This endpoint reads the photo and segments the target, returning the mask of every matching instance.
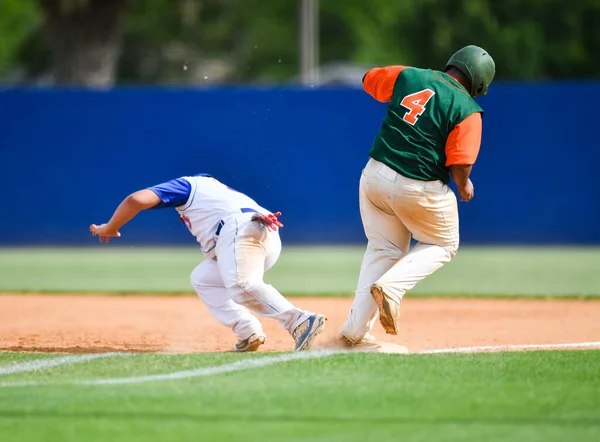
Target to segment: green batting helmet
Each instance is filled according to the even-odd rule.
[[[450,67],[454,67],[458,69],[467,77],[471,84],[470,95],[474,98],[478,97],[487,93],[488,87],[491,83],[495,74],[495,63],[491,56],[483,49],[474,45],[469,45],[459,50],[452,55],[446,65],[446,70]]]

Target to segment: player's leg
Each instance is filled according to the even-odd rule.
[[[242,351],[254,351],[265,341],[265,335],[259,320],[245,308],[232,300],[229,292],[225,287],[218,268],[217,262],[211,259],[206,259],[195,268],[191,275],[191,283],[198,295],[216,319],[223,325],[232,329],[238,338],[235,350]]]
[[[291,333],[296,343],[295,350],[305,350],[309,349],[315,337],[323,330],[326,319],[325,315],[307,312],[308,316],[304,315],[304,319],[300,321],[298,325],[294,327]],[[265,262],[265,272],[269,270],[276,262],[280,255],[282,247],[281,240],[278,232],[269,232],[266,247],[267,252]]]
[[[455,195],[448,187],[439,182],[426,182],[418,183],[400,176],[397,182],[393,207],[395,212],[419,243],[377,281],[371,291],[373,297],[379,306],[381,323],[388,333],[396,334],[398,329],[399,311],[399,303],[406,292],[411,289],[420,281],[433,273],[447,263],[455,256],[459,242],[458,209]]]
[[[228,220],[221,231],[216,248],[219,270],[225,285],[234,301],[265,317],[275,319],[292,335],[298,326],[310,318],[312,314],[296,307],[272,286],[264,282],[263,278],[266,270],[274,265],[279,255],[281,248],[278,232],[271,232],[264,228],[257,222],[250,220],[250,214],[245,214]]]
[[[358,344],[369,333],[373,326],[377,316],[378,308],[370,293],[370,287],[408,252],[410,244],[410,233],[395,214],[389,205],[389,193],[392,189],[394,175],[387,176],[379,174],[381,167],[376,162],[370,161],[363,173],[360,183],[359,196],[361,217],[368,242],[361,267],[357,288],[351,309],[340,332],[340,338],[348,344]]]

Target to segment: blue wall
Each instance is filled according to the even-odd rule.
[[[0,90],[0,152],[2,203],[0,210],[0,244],[88,244],[94,241],[88,234],[88,224],[105,222],[121,199],[132,191],[182,175],[208,172],[236,189],[246,192],[268,208],[283,211],[284,242],[364,242],[358,207],[357,190],[361,170],[386,107],[357,89],[248,89],[236,88],[200,90],[134,88],[109,91],[53,90]],[[597,168],[600,163],[599,121],[600,84],[562,84],[518,85],[499,84],[481,102],[486,111],[482,150],[473,175],[477,196],[470,204],[460,204],[462,243],[600,243],[600,203]],[[120,244],[159,243],[194,243],[172,210],[144,213],[123,229]]]

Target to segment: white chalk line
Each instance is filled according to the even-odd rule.
[[[438,354],[465,353],[495,352],[522,350],[535,350],[554,349],[558,350],[563,349],[585,348],[594,349],[600,348],[600,342],[584,342],[580,343],[548,344],[534,344],[512,345],[485,346],[471,347],[464,347],[441,349],[425,350],[416,354]]]
[[[317,359],[343,353],[342,351],[312,351],[310,352],[304,352],[290,353],[277,356],[248,359],[239,360],[233,363],[218,366],[202,367],[195,369],[143,376],[135,376],[131,377],[61,382],[15,381],[17,382],[0,382],[0,388],[13,387],[52,385],[109,385],[132,384],[194,378],[219,374],[246,370],[296,360]]]
[[[61,385],[85,385],[89,386],[133,384],[162,381],[187,379],[247,370],[295,360],[320,359],[340,354],[360,353],[361,352],[320,350],[305,352],[291,353],[275,356],[240,360],[233,363],[217,366],[205,367],[189,370],[143,376],[62,382],[46,382],[30,381],[0,382],[0,388],[13,387]],[[600,349],[600,342],[584,342],[580,343],[546,344],[505,345],[493,346],[465,347],[427,350],[407,355],[462,353],[473,353],[491,351],[503,351],[547,349],[572,349],[577,348]],[[124,355],[124,353],[114,353],[102,355],[86,355],[98,357],[112,355]]]
[[[4,366],[0,366],[0,375],[7,375],[26,372],[37,371],[65,365],[70,365],[96,359],[118,356],[123,356],[127,353],[104,353],[102,354],[94,354],[72,355],[41,359],[8,365]]]
[[[226,364],[218,366],[205,367],[189,370],[160,374],[122,378],[102,379],[78,382],[85,385],[109,385],[139,383],[193,378],[246,370],[275,364],[288,362],[294,360],[316,359],[325,358],[342,352],[336,351],[316,351],[314,352],[302,352],[292,353],[271,357],[266,357],[240,360],[230,364]]]

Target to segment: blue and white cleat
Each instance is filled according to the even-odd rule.
[[[319,314],[311,314],[309,318],[296,327],[292,335],[296,342],[295,351],[299,351],[308,350],[313,340],[324,328],[326,320],[326,316]]]

